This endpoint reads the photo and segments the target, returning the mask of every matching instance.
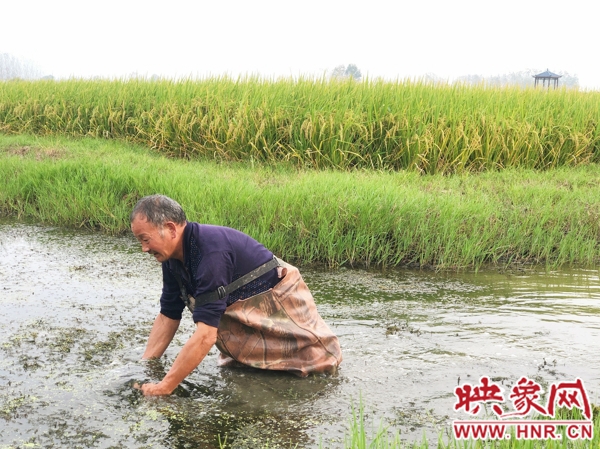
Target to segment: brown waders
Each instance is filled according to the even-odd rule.
[[[221,353],[219,364],[223,366],[239,363],[256,368],[274,370],[286,370],[303,377],[311,373],[334,373],[342,360],[341,350],[338,340],[318,313],[315,302],[298,269],[280,260],[283,271],[283,278],[273,289],[243,300],[239,300],[227,308],[220,322],[216,344]]]

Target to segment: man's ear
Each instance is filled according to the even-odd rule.
[[[166,222],[164,226],[170,237],[171,235],[171,238],[175,238],[177,234],[177,228],[174,222]]]

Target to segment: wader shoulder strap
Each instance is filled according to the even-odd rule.
[[[196,306],[198,306],[221,299],[243,286],[253,281],[279,265],[279,262],[275,256],[271,260],[243,276],[232,282],[226,286],[221,286],[215,291],[203,294],[196,298]]]
[[[280,265],[279,261],[274,255],[272,259],[243,276],[237,279],[226,286],[221,286],[215,291],[203,294],[195,298],[191,295],[187,293],[182,280],[178,273],[174,273],[179,284],[181,291],[181,298],[188,308],[189,310],[193,312],[194,308],[223,298],[236,290],[249,283],[276,267]]]

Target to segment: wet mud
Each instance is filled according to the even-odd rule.
[[[161,361],[139,362],[154,317],[158,313],[161,284],[160,265],[142,253],[131,237],[116,237],[20,224],[0,223],[0,447],[147,448],[239,448],[342,447],[353,408],[362,400],[368,425],[376,429],[382,423],[408,441],[420,441],[425,434],[433,444],[454,419],[465,419],[465,413],[454,411],[454,389],[459,383],[474,382],[487,375],[507,390],[525,375],[543,385],[562,380],[583,379],[591,402],[599,404],[600,286],[597,270],[536,271],[532,269],[501,272],[492,270],[476,273],[442,273],[408,270],[301,270],[316,299],[320,313],[340,338],[344,360],[337,375],[300,379],[288,374],[216,367],[217,349],[168,398],[144,398],[132,385],[136,382],[160,380],[194,328],[190,314],[185,315],[174,341]]]

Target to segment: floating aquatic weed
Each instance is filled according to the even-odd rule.
[[[419,336],[423,333],[421,330],[410,325],[407,320],[403,323],[394,323],[385,325],[386,329],[386,335],[394,335],[398,334],[402,332],[407,332]]]
[[[437,415],[433,409],[426,409],[418,407],[417,408],[414,403],[408,406],[402,407],[393,407],[394,414],[394,418],[390,420],[390,424],[396,426],[403,426],[410,431],[414,431],[418,428],[427,426],[439,428],[447,423],[450,417],[446,415]]]
[[[10,420],[19,418],[25,416],[34,408],[34,404],[37,406],[45,405],[39,403],[39,398],[29,395],[22,394],[15,397],[6,397],[0,404],[0,417],[6,420]]]

